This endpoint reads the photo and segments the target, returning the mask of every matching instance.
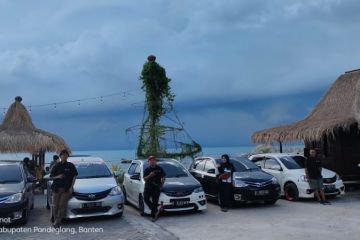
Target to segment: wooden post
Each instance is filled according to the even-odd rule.
[[[280,153],[283,153],[283,148],[282,143],[283,142],[279,141]]]

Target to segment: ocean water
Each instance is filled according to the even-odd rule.
[[[88,155],[97,156],[105,160],[108,165],[114,164],[121,165],[121,161],[125,159],[135,159],[135,150],[133,149],[131,150],[99,150],[77,151],[73,150],[72,155]],[[255,148],[250,146],[241,146],[237,147],[211,147],[203,148],[202,154],[199,154],[199,156],[208,156],[219,157],[223,154],[228,154],[231,156],[239,156],[243,154],[249,153]],[[0,154],[0,160],[21,160],[25,157],[30,157],[31,159],[31,154],[21,153],[15,154]],[[56,153],[45,153],[45,163],[49,164],[52,160],[52,156]],[[191,159],[185,159],[181,161],[187,166],[191,160]]]

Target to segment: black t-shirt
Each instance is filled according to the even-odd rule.
[[[63,188],[67,190],[70,188],[74,177],[78,175],[78,173],[73,163],[67,162],[60,162],[55,164],[51,171],[50,176],[50,177],[54,177],[60,174],[64,174],[65,176],[64,178],[60,179],[55,179],[53,180],[52,189],[56,191],[60,188]]]
[[[151,172],[155,172],[156,174],[156,175],[148,179],[145,184],[145,187],[156,187],[160,188],[161,184],[162,184],[161,179],[165,177],[166,175],[164,171],[160,166],[157,165],[153,167],[150,166],[148,167],[144,170],[144,177],[148,176]]]
[[[311,179],[318,179],[322,177],[321,172],[322,166],[321,159],[317,157],[313,158],[314,157],[310,157],[306,159],[305,164],[305,168],[307,169],[308,173],[308,177]]]

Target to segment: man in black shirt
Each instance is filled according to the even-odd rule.
[[[324,190],[322,175],[322,166],[321,159],[318,157],[315,149],[310,149],[310,155],[307,159],[305,163],[305,172],[306,176],[309,181],[310,188],[313,190],[316,197],[321,204],[327,205],[331,204],[330,202],[326,201],[325,197]]]
[[[78,173],[73,163],[67,162],[67,158],[70,156],[67,150],[63,150],[59,155],[60,159],[60,162],[56,163],[51,170],[50,177],[53,181],[51,188],[53,193],[52,200],[52,218],[54,221],[54,227],[59,227],[63,218],[65,215],[67,208],[67,204],[69,199],[71,198],[76,177]]]
[[[155,156],[149,156],[148,158],[149,166],[144,171],[145,188],[144,191],[144,200],[145,202],[151,210],[151,213],[152,221],[155,221],[158,217],[158,203],[161,190],[165,180],[165,173],[163,169],[159,166],[157,165],[156,158]]]

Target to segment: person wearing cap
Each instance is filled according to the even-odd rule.
[[[145,202],[151,210],[151,215],[152,221],[155,221],[158,217],[159,216],[158,209],[158,203],[162,187],[165,181],[165,173],[163,169],[158,165],[157,164],[156,157],[154,156],[149,156],[148,159],[149,166],[144,170],[145,189],[144,190],[144,200]]]
[[[53,182],[51,188],[53,192],[52,199],[52,219],[54,222],[54,227],[59,227],[66,212],[67,208],[68,200],[72,197],[73,187],[78,173],[73,163],[68,162],[67,159],[69,156],[69,152],[66,150],[62,150],[59,155],[61,161],[55,165],[51,170],[50,174],[50,178]]]

